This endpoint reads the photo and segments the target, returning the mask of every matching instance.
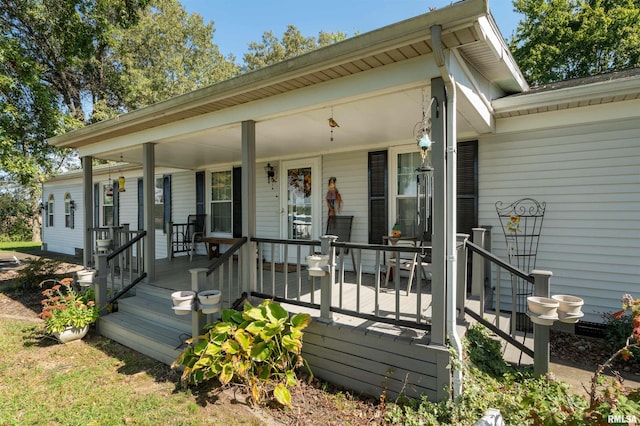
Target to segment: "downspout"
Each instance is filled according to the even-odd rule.
[[[456,94],[454,77],[449,74],[446,65],[446,60],[442,44],[441,33],[442,29],[440,25],[433,25],[431,29],[431,36],[435,60],[445,84],[447,94],[446,135],[445,155],[446,163],[446,211],[445,215],[446,225],[445,245],[446,257],[446,331],[450,344],[456,352],[458,366],[462,364],[462,344],[457,332],[456,321],[456,273],[457,269],[456,236],[457,225],[456,221],[457,201],[455,196],[456,184],[456,163],[457,159],[456,146]],[[458,369],[452,369],[453,381],[453,395],[455,399],[462,395],[462,371]]]

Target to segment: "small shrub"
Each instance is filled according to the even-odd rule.
[[[172,365],[173,368],[184,367],[182,378],[183,384],[197,384],[206,380],[217,379],[223,386],[231,382],[247,386],[255,403],[261,403],[266,396],[273,396],[278,403],[291,407],[291,396],[288,388],[297,384],[295,369],[305,364],[301,354],[303,330],[312,321],[309,314],[297,314],[290,317],[287,311],[274,301],[266,300],[256,308],[245,302],[244,313],[229,309],[222,310],[221,321],[206,326],[207,332],[198,338],[197,342],[188,346]]]
[[[56,273],[60,267],[62,262],[58,260],[42,258],[27,258],[22,262],[26,265],[19,270],[16,277],[13,281],[13,285],[17,288],[28,289],[33,289],[38,287],[39,283],[45,280],[56,278]]]

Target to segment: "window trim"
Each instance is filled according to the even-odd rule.
[[[228,168],[225,167],[216,169],[208,170],[207,175],[208,179],[206,179],[206,201],[209,212],[209,231],[212,235],[232,237],[233,233],[233,194],[234,182],[233,169],[232,167]],[[230,177],[230,196],[229,200],[219,201],[214,201],[217,203],[228,203],[229,209],[229,216],[231,220],[229,231],[215,231],[213,207],[214,202],[212,194],[212,176],[216,173],[229,173]]]
[[[54,194],[50,193],[48,197],[47,204],[47,226],[50,227],[54,227],[54,220],[55,198]]]
[[[415,153],[419,154],[418,150],[415,144],[408,144],[405,145],[390,147],[388,151],[389,152],[388,163],[388,207],[389,211],[387,232],[390,233],[395,223],[397,215],[397,198],[398,187],[397,183],[398,179],[397,171],[398,167],[398,157],[400,154]]]

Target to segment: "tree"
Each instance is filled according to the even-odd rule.
[[[263,34],[261,43],[253,42],[249,44],[249,53],[244,54],[244,63],[243,72],[252,71],[308,52],[337,42],[344,39],[348,36],[343,32],[331,33],[320,32],[317,39],[314,37],[304,37],[294,25],[289,25],[287,28],[280,41],[270,30]]]
[[[524,15],[525,19],[519,23],[515,33],[509,44],[515,59],[523,71],[528,82],[535,85],[568,79],[582,77],[640,66],[640,1],[636,0],[513,0],[514,10]]]
[[[197,14],[188,14],[177,0],[154,0],[144,12],[136,25],[115,31],[113,37],[112,53],[109,57],[114,85],[121,91],[122,105],[125,110],[132,110],[176,96],[232,77],[240,73],[234,57],[225,58],[213,42],[214,31],[213,23],[204,24],[201,16]]]

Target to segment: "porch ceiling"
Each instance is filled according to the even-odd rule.
[[[514,69],[514,64],[489,13],[487,0],[467,0],[344,41],[274,65],[99,123],[50,139],[53,145],[76,148],[81,155],[91,155],[97,158],[142,163],[142,142],[156,143],[155,153],[156,165],[189,169],[199,169],[216,165],[241,162],[241,122],[248,119],[256,122],[256,156],[261,161],[380,145],[386,146],[413,141],[413,128],[421,118],[422,93],[432,77],[440,75],[433,62],[423,70],[420,77],[403,83],[352,94],[333,93],[323,97],[322,92],[335,82],[348,82],[353,86],[377,72],[427,57],[433,53],[429,29],[436,24],[442,26],[442,39],[445,49],[458,49],[474,69],[479,70],[487,81],[494,84],[505,93],[517,93],[527,85]],[[293,93],[312,93],[320,100],[313,105],[285,106],[279,111],[260,111],[265,102],[278,105],[279,100]],[[475,137],[478,133],[466,115],[474,112],[464,110],[464,105],[458,112],[458,138]],[[332,142],[327,119],[332,115],[341,126],[334,129]],[[203,120],[210,120],[207,126],[202,125]]]

